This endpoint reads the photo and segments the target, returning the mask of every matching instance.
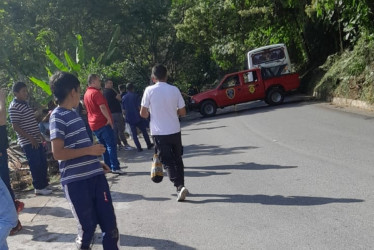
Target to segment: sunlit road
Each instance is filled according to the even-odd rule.
[[[177,203],[173,187],[167,178],[160,184],[151,183],[148,174],[150,164],[129,159],[129,175],[120,186],[113,186],[117,192],[122,193],[123,201],[117,204],[125,246],[159,249],[353,249],[369,249],[374,247],[374,194],[374,132],[374,117],[347,113],[321,104],[302,102],[275,107],[259,106],[235,112],[230,112],[207,119],[197,116],[183,120],[183,142],[185,146],[186,185],[192,194],[185,203]]]
[[[121,237],[121,249],[372,249],[374,245],[374,166],[374,116],[349,113],[327,105],[310,102],[289,103],[276,107],[268,107],[259,102],[249,105],[229,108],[215,117],[203,119],[198,114],[182,119],[186,186],[192,192],[185,202],[176,202],[175,189],[166,177],[160,185],[151,182],[149,174],[152,151],[134,152],[120,152],[121,162],[126,161],[128,175],[121,177],[109,176]],[[47,205],[50,211],[43,213],[54,217],[49,222],[42,221],[42,214],[35,221],[24,224],[35,231],[38,223],[43,225],[44,236],[27,236],[24,242],[28,249],[48,249],[43,246],[52,246],[56,249],[70,249],[76,232],[74,220],[70,215],[62,195],[57,205],[64,206],[65,217],[53,215],[51,205]],[[93,249],[102,249],[99,238]],[[11,245],[16,246],[16,238],[11,238]],[[56,239],[49,237],[54,232]],[[62,241],[61,234],[67,236]]]

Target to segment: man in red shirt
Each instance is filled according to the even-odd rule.
[[[113,129],[113,121],[111,113],[107,102],[101,91],[101,81],[99,76],[95,74],[91,74],[88,78],[88,87],[84,96],[84,103],[86,107],[88,115],[88,122],[91,129],[98,139],[100,143],[104,145],[106,149],[103,155],[104,161],[107,165],[111,167],[111,172],[115,174],[126,174],[120,169],[119,162],[117,156],[117,151],[116,140]]]

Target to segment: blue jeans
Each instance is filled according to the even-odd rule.
[[[30,169],[33,181],[32,183],[35,189],[43,189],[47,187],[48,186],[47,171],[47,163],[46,159],[45,150],[42,144],[39,144],[39,147],[36,149],[32,148],[32,144],[28,144],[22,147],[22,148],[26,155]]]
[[[118,170],[120,169],[119,162],[117,156],[117,151],[116,138],[114,134],[114,131],[109,124],[95,131],[93,131],[96,137],[98,138],[99,142],[105,146],[106,150],[103,155],[104,161],[112,170]]]
[[[11,229],[13,228],[17,225],[18,219],[17,213],[15,208],[14,203],[6,186],[0,177],[0,205],[1,203],[0,210],[0,249],[3,250],[8,250],[6,239],[9,234]]]
[[[8,159],[7,150],[5,149],[0,152],[0,176],[8,189],[13,201],[15,200],[15,196],[13,191],[11,187],[10,180],[8,164]]]

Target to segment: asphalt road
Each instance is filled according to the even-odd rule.
[[[374,159],[374,113],[350,113],[330,105],[311,102],[293,102],[271,108],[260,102],[256,103],[227,108],[212,118],[202,118],[197,114],[184,118],[182,124],[186,185],[191,194],[185,202],[176,202],[175,189],[166,177],[161,184],[152,183],[149,174],[152,152],[146,150],[141,153],[133,151],[120,152],[121,163],[126,162],[128,175],[119,177],[108,174],[121,236],[121,249],[374,249],[374,197],[373,193]],[[76,233],[75,222],[60,190],[56,190],[54,196],[44,197],[35,197],[28,193],[24,199],[26,207],[21,216],[24,228],[21,234],[8,238],[10,249],[74,249],[73,241]],[[94,249],[101,249],[99,228]]]

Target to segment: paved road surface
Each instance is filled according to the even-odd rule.
[[[328,105],[311,102],[293,102],[277,107],[267,107],[261,102],[227,108],[213,118],[203,119],[197,114],[183,119],[183,142],[185,146],[186,185],[191,194],[184,203],[177,203],[175,191],[168,179],[159,184],[152,183],[149,176],[151,151],[135,152],[120,152],[121,161],[126,162],[128,175],[119,177],[108,174],[121,236],[121,249],[372,249],[374,245],[374,194],[374,155],[372,151],[374,147],[374,114],[353,114]],[[25,229],[18,235],[7,239],[11,249],[74,249],[76,226],[59,186],[55,185],[56,191],[54,196],[38,197],[28,194],[24,200],[26,207],[20,217]],[[101,249],[99,228],[94,249]]]

